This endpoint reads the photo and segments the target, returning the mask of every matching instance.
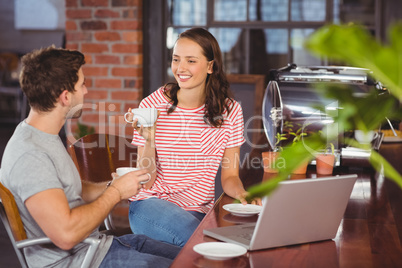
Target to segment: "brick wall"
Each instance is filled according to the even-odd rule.
[[[66,0],[66,47],[70,49],[76,49],[85,54],[86,64],[83,69],[88,90],[85,100],[83,113],[79,121],[82,124],[95,127],[97,133],[106,133],[124,136],[132,136],[132,128],[125,124],[123,115],[129,107],[137,107],[142,97],[142,58],[142,0]],[[71,124],[66,125],[66,131],[69,143],[74,141],[71,134],[75,132],[77,128],[76,120],[72,120]]]

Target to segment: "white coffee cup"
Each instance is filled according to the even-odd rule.
[[[139,170],[139,168],[131,167],[120,167],[116,169],[116,173],[120,176],[122,176],[130,172],[134,171]]]
[[[117,172],[118,176],[122,176],[130,172],[134,171],[139,170],[139,168],[131,167],[120,167],[116,169],[116,174]],[[140,184],[144,184],[148,182],[152,176],[148,173],[147,172],[149,179],[145,181],[141,181]]]
[[[355,130],[354,134],[355,138],[359,143],[364,144],[369,144],[371,143],[373,139],[377,138],[378,134],[377,132],[373,131],[369,131],[365,132],[361,130]]]
[[[150,127],[153,126],[157,118],[158,113],[156,108],[135,108],[137,109],[132,109],[131,112],[127,112],[124,116],[125,121],[128,123],[133,123],[136,118],[138,120],[137,125],[138,126]],[[133,115],[132,121],[128,121],[128,117],[130,114]]]

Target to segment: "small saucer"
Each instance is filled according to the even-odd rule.
[[[227,204],[223,206],[223,210],[224,209],[232,214],[236,216],[245,217],[252,216],[260,213],[262,209],[262,206],[250,204],[245,205],[241,204]]]
[[[243,255],[247,252],[247,249],[241,246],[235,244],[222,242],[204,242],[206,243],[201,243],[194,246],[193,249],[196,252],[204,256],[205,258],[213,260],[225,260],[237,257]]]

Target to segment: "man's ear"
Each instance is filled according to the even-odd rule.
[[[71,101],[71,94],[68,90],[64,90],[60,95],[58,99],[58,100],[62,106],[69,106]]]

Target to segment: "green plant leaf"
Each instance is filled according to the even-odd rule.
[[[77,126],[78,128],[76,132],[75,131],[74,136],[77,140],[78,139],[82,137],[87,135],[94,134],[95,132],[95,128],[93,126],[89,126],[84,124],[82,124],[79,122],[77,122]]]
[[[326,147],[326,140],[318,134],[315,134],[309,137],[304,138],[299,142],[293,146],[288,146],[284,148],[280,155],[281,158],[285,159],[285,166],[280,168],[278,175],[274,178],[262,183],[258,185],[253,186],[247,189],[249,195],[245,198],[249,203],[253,199],[258,197],[262,197],[269,194],[276,188],[280,181],[285,180],[289,177],[290,174],[304,162],[310,162],[319,151]]]
[[[306,48],[316,55],[328,57],[335,60],[346,62],[352,66],[370,69],[373,73],[373,76],[389,88],[394,96],[401,100],[402,98],[402,79],[399,78],[402,68],[402,21],[391,26],[388,33],[390,45],[382,45],[365,29],[361,26],[357,25],[328,25],[321,28],[311,35],[305,43]]]
[[[336,117],[334,118],[340,129],[351,130],[355,129],[368,130],[372,130],[377,128],[386,120],[385,117],[391,119],[389,120],[402,118],[402,111],[398,99],[386,92],[379,92],[375,90],[368,92],[362,97],[355,95],[353,89],[345,85],[323,85],[321,84],[317,86],[317,92],[326,98],[336,100],[338,101],[338,106],[341,107]],[[325,107],[321,106],[316,106],[315,108],[325,113]]]
[[[371,155],[369,160],[373,167],[379,172],[384,172],[385,177],[392,180],[402,189],[402,177],[393,167],[389,162],[378,153],[376,151],[372,151]]]
[[[384,174],[386,178],[393,180],[402,190],[402,177],[386,159],[382,157],[379,153],[374,150],[372,150],[370,156],[369,161],[375,170],[376,170],[381,173],[382,171]],[[370,149],[366,147],[368,145],[363,145],[352,139],[346,139],[346,142],[350,145],[357,148],[366,149]]]

